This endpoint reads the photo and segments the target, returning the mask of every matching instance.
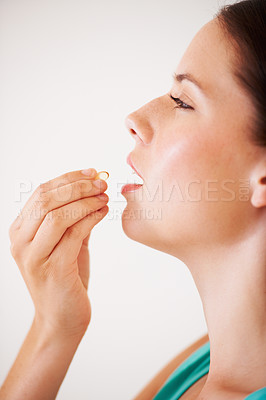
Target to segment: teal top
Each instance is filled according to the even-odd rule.
[[[198,380],[209,372],[210,358],[210,344],[211,343],[207,342],[191,354],[184,362],[180,364],[178,368],[172,373],[163,386],[153,399],[154,400],[178,400],[184,392]],[[266,400],[266,386],[254,392],[247,396],[244,400]]]

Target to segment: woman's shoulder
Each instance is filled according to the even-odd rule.
[[[161,369],[155,376],[133,400],[149,400],[154,397],[159,390],[163,385],[170,375],[175,371],[177,367],[185,361],[188,357],[202,346],[209,341],[208,333],[193,343],[180,353],[176,356]]]

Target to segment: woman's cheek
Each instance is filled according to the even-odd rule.
[[[154,167],[153,170],[153,178],[150,182],[151,186],[156,185],[156,180],[163,184],[164,193],[166,197],[170,190],[171,192],[177,184],[184,188],[188,184],[193,181],[197,174],[197,170],[200,157],[204,154],[201,144],[198,144],[197,142],[187,135],[175,140],[168,141],[167,145],[162,146],[158,150],[157,163],[153,162]]]

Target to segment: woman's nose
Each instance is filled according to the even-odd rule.
[[[125,122],[125,124],[129,132],[134,139],[135,139],[136,143],[143,143],[143,139],[142,135],[139,130],[136,126],[136,124],[132,115],[134,114],[130,114],[130,115],[126,117]]]
[[[152,129],[150,124],[149,121],[145,115],[141,115],[141,111],[135,111],[127,116],[125,120],[125,124],[129,132],[134,139],[135,139],[136,143],[145,144],[149,144],[152,139]]]

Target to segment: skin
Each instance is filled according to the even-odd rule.
[[[125,122],[136,144],[131,156],[133,162],[144,179],[143,187],[135,192],[125,193],[127,204],[122,220],[124,232],[132,239],[172,255],[184,261],[190,270],[201,297],[207,323],[211,349],[211,364],[208,379],[197,399],[206,399],[215,394],[215,399],[230,398],[241,398],[265,385],[266,367],[265,361],[266,347],[266,251],[265,243],[266,231],[266,150],[255,146],[249,138],[255,111],[252,101],[235,79],[233,73],[234,51],[226,40],[215,18],[204,26],[193,39],[175,71],[179,74],[191,73],[205,89],[204,95],[191,82],[173,83],[170,93],[195,109],[173,109],[174,101],[166,94],[153,100],[128,116]],[[136,218],[140,209],[144,216],[151,207],[161,211],[162,218]],[[248,194],[244,199],[240,196],[240,182],[249,181]],[[151,196],[163,182],[162,196]],[[176,190],[167,196],[171,188],[179,185],[183,198]],[[186,186],[191,183],[191,196],[186,195]],[[217,191],[206,191],[208,181],[215,182],[208,187]],[[229,192],[224,189],[224,183],[230,181]]]
[[[76,171],[65,174],[39,186],[24,207],[21,213],[12,224],[10,228],[11,252],[17,264],[29,290],[35,307],[35,316],[30,330],[11,369],[0,390],[0,399],[7,400],[32,399],[46,400],[55,399],[58,391],[77,348],[89,324],[91,317],[91,307],[87,292],[89,279],[89,259],[88,242],[92,228],[108,214],[108,196],[104,192],[107,188],[106,181],[93,179],[98,172],[94,169],[90,169],[84,172]]]
[[[266,251],[265,247],[266,221],[266,150],[256,147],[250,142],[248,136],[255,111],[251,100],[235,80],[232,71],[234,53],[225,39],[216,21],[212,20],[201,29],[192,41],[177,67],[176,73],[191,73],[200,81],[206,92],[202,94],[190,82],[174,83],[169,92],[153,100],[127,117],[126,124],[136,143],[132,156],[133,162],[144,178],[144,187],[133,193],[126,193],[127,205],[123,213],[122,225],[127,237],[172,255],[185,262],[190,270],[202,299],[211,347],[211,364],[208,376],[187,399],[240,399],[265,385],[266,367],[265,363],[266,345]],[[89,324],[91,312],[87,292],[89,276],[89,260],[88,243],[91,230],[108,212],[108,196],[101,200],[95,196],[105,191],[108,185],[104,182],[99,190],[91,186],[96,170],[89,176],[76,171],[54,179],[38,188],[10,228],[11,250],[31,294],[35,308],[35,317],[28,335],[0,391],[0,399],[50,400],[55,398],[74,354]],[[241,178],[250,182],[247,199],[242,200],[239,195]],[[194,109],[174,109],[176,103],[169,97],[169,93],[181,99]],[[145,218],[147,211],[161,214],[161,218]],[[141,400],[151,400],[147,390],[147,395],[140,396]],[[206,190],[206,184],[209,180],[213,183]],[[161,184],[161,193],[155,192]],[[79,210],[78,217],[73,210]]]

